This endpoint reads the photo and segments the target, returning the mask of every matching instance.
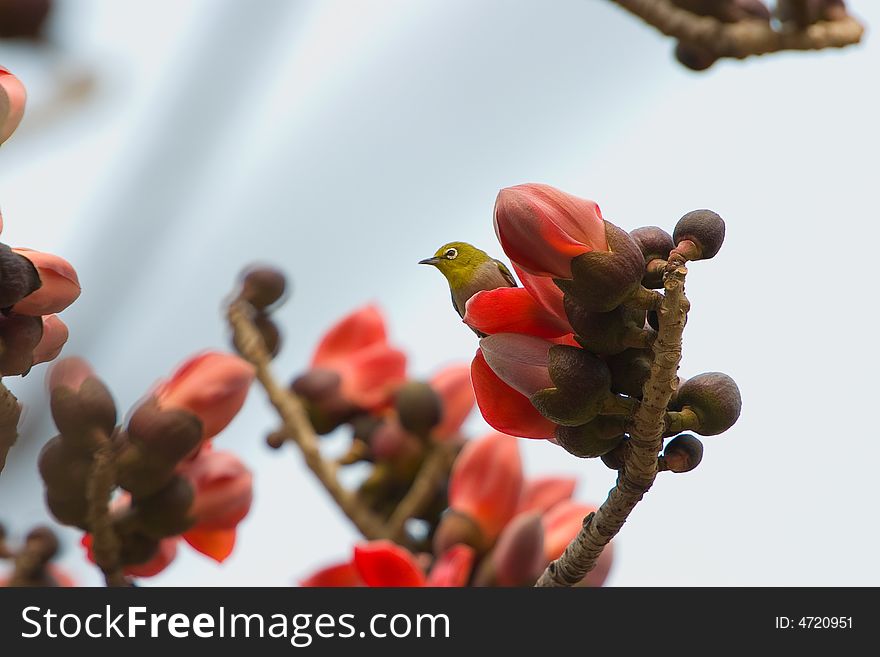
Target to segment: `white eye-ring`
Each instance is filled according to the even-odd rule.
[[[454,248],[450,248],[444,253],[444,257],[451,260],[456,258],[458,255],[458,251]]]

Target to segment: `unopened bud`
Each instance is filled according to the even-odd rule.
[[[690,471],[696,468],[702,460],[703,452],[703,445],[701,441],[694,436],[689,434],[681,434],[669,442],[665,449],[662,457],[665,464],[665,468],[672,472],[681,473]]]
[[[240,297],[258,310],[262,310],[275,303],[284,295],[286,284],[285,276],[280,270],[269,267],[255,267],[246,271],[242,277]]]
[[[432,429],[439,424],[443,414],[442,403],[438,395],[429,384],[421,382],[409,382],[401,387],[395,398],[395,406],[401,426],[414,435],[426,438]]]
[[[719,215],[711,210],[702,209],[689,212],[682,217],[676,225],[673,235],[677,250],[683,253],[690,260],[700,260],[709,259],[715,256],[722,246],[725,235],[725,223]]]
[[[675,396],[675,410],[689,409],[699,418],[699,427],[693,430],[704,436],[720,434],[730,428],[738,419],[741,411],[742,403],[740,392],[734,380],[725,374],[717,372],[711,372],[698,375],[689,379],[680,385]]]

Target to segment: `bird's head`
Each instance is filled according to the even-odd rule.
[[[451,286],[463,285],[467,283],[473,274],[474,270],[491,259],[485,252],[472,245],[465,242],[451,242],[439,248],[433,257],[419,261],[419,264],[431,265],[437,268],[448,280]]]

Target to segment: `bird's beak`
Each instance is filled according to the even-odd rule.
[[[425,259],[419,261],[418,264],[431,265],[435,265],[441,261],[441,257],[433,257]]]

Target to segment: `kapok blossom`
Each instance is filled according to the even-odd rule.
[[[431,378],[430,385],[440,398],[442,405],[442,417],[439,425],[434,428],[433,434],[441,438],[451,436],[457,433],[465,420],[471,412],[475,404],[474,392],[470,377],[470,368],[466,365],[453,365],[445,368]]]
[[[19,247],[11,250],[30,261],[39,273],[41,287],[13,305],[13,311],[23,315],[38,316],[61,312],[75,301],[81,293],[81,289],[76,271],[68,261],[56,255]]]

